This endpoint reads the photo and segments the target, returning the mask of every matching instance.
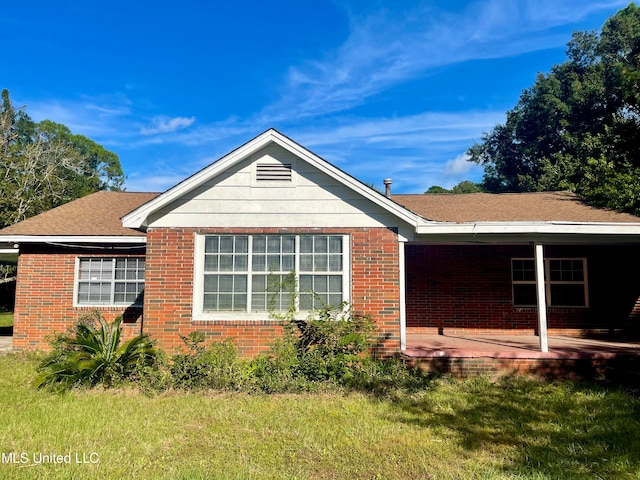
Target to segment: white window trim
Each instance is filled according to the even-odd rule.
[[[78,303],[79,285],[81,283],[80,274],[80,262],[84,259],[100,259],[102,260],[109,259],[115,264],[116,259],[123,258],[144,259],[145,257],[139,256],[125,257],[103,256],[79,256],[75,258],[73,294],[73,308],[97,308],[130,307],[143,308],[143,303],[130,302],[117,303],[114,301],[115,295],[115,277],[110,279],[112,286],[110,294],[110,303]],[[146,280],[137,281],[144,284]],[[115,273],[115,266],[114,264],[113,272]]]
[[[326,233],[289,233],[267,234],[258,233],[236,234],[227,234],[231,236],[240,236],[245,235],[249,237],[249,266],[247,286],[247,311],[204,311],[203,305],[204,273],[204,260],[205,238],[212,235],[223,236],[227,235],[223,233],[213,233],[195,234],[193,296],[192,321],[215,321],[226,320],[230,321],[247,320],[272,320],[276,323],[280,320],[269,318],[269,312],[261,311],[250,311],[249,307],[251,295],[251,270],[252,242],[254,236],[296,236],[295,268],[296,284],[299,285],[299,263],[300,259],[299,242],[299,236],[314,235],[341,236],[343,249],[342,276],[342,283],[343,301],[350,301],[351,270],[350,257],[350,236],[346,235]],[[311,312],[297,310],[295,319],[306,319]]]
[[[545,289],[547,305],[548,308],[589,308],[589,296],[587,262],[586,257],[550,257],[544,259],[545,271]],[[551,305],[551,285],[558,285],[560,284],[582,284],[584,289],[585,305]],[[582,260],[584,280],[582,282],[570,281],[554,281],[550,280],[550,261],[569,260],[575,261]],[[538,306],[534,305],[528,305],[516,304],[514,296],[513,285],[521,284],[536,285],[535,279],[530,281],[516,280],[513,279],[513,260],[526,260],[533,261],[535,266],[535,259],[531,257],[511,257],[511,284],[512,306],[520,308],[534,308]]]

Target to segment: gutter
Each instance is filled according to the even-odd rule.
[[[52,243],[69,242],[85,244],[105,243],[126,244],[146,244],[147,241],[146,236],[85,236],[63,235],[57,236],[49,235],[45,236],[31,235],[0,235],[0,243]]]
[[[601,235],[640,235],[640,223],[616,223],[594,222],[480,222],[458,223],[444,223],[436,222],[416,226],[416,235],[468,235],[491,234],[578,234]]]

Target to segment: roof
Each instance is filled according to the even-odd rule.
[[[157,196],[159,193],[146,193],[99,191],[68,203],[0,230],[0,236],[19,236],[112,236],[145,237],[145,232],[123,227],[121,217]]]
[[[459,194],[404,194],[392,195],[392,200],[428,220],[439,222],[467,223],[480,222],[567,222],[590,223],[640,223],[640,218],[633,215],[608,209],[595,207],[586,203],[578,195],[568,192],[538,192],[534,193],[509,193],[497,194],[481,193]]]

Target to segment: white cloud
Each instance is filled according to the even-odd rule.
[[[151,135],[169,133],[184,129],[192,125],[196,119],[195,117],[178,117],[170,118],[163,116],[152,118],[151,126],[140,128],[140,134],[145,135]]]
[[[465,153],[463,153],[452,159],[445,162],[443,170],[443,174],[446,176],[451,176],[456,177],[463,176],[469,172],[473,168],[474,164],[469,161],[470,157]]]
[[[430,74],[434,69],[470,60],[502,58],[555,47],[563,47],[568,40],[567,33],[552,29],[559,26],[573,24],[595,11],[612,9],[626,1],[620,0],[593,3],[576,0],[560,0],[546,3],[532,0],[491,0],[472,3],[460,11],[452,13],[436,9],[431,2],[404,4],[371,11],[355,11],[354,5],[349,4],[350,33],[343,43],[322,58],[311,60],[289,67],[281,99],[266,107],[261,114],[276,123],[292,117],[302,118],[345,111],[365,103],[367,98],[410,80]],[[365,5],[379,5],[367,1]]]

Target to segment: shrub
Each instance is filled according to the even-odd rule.
[[[62,390],[83,385],[92,386],[100,384],[108,387],[133,375],[141,366],[150,364],[157,353],[147,335],[139,335],[121,344],[121,316],[109,325],[98,311],[80,318],[70,329],[68,333],[56,335],[50,343],[52,350],[41,362],[38,367],[38,374],[35,383],[38,387],[47,386]]]
[[[230,338],[223,342],[213,343],[208,349],[202,345],[205,339],[204,334],[195,330],[188,335],[181,337],[189,352],[177,354],[171,357],[169,368],[173,382],[173,387],[183,389],[199,389],[203,388],[222,389],[237,389],[242,382],[243,376],[243,369],[242,364],[237,357],[237,351]]]
[[[362,368],[363,363],[369,361],[372,342],[373,323],[370,316],[353,315],[348,305],[344,302],[337,308],[325,306],[315,315],[303,322],[296,322],[299,332],[296,344],[299,371],[309,380],[320,381],[328,380],[340,383],[343,378],[352,376],[355,370]]]

